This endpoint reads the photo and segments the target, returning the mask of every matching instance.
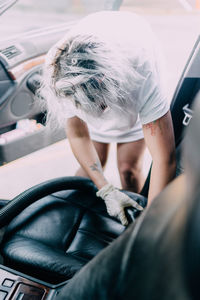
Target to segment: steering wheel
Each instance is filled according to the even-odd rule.
[[[14,198],[5,206],[0,210],[0,229],[6,225],[23,210],[34,202],[41,198],[53,193],[64,190],[74,190],[72,189],[83,191],[92,191],[95,193],[97,190],[95,186],[91,180],[86,178],[80,177],[69,176],[67,177],[61,177],[49,180],[31,187]]]
[[[77,190],[86,192],[88,191],[96,194],[97,190],[96,186],[94,184],[90,179],[76,176],[67,176],[65,177],[61,177],[49,180],[31,187],[14,198],[5,206],[0,210],[0,229],[6,225],[23,210],[34,202],[48,195],[59,191],[66,190]],[[146,198],[138,194],[123,191],[131,197],[144,207],[146,204]],[[133,222],[138,214],[137,210],[133,208],[127,208],[126,213],[129,223]]]

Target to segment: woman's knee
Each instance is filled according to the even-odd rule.
[[[140,164],[131,165],[125,162],[118,165],[119,175],[120,175],[121,183],[123,189],[138,193],[140,192],[144,184],[144,178],[142,165]]]
[[[122,162],[118,164],[118,169],[121,176],[122,176],[128,181],[132,178],[136,178],[141,174],[142,170],[142,164],[138,163],[132,164],[130,164],[126,162]]]
[[[89,178],[89,176],[88,175],[82,167],[81,167],[76,171],[75,176],[77,176]]]

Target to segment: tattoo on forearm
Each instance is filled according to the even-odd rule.
[[[102,173],[103,173],[103,170],[101,165],[99,161],[97,161],[97,162],[90,166],[90,168],[92,171],[96,171]]]
[[[95,164],[94,162],[94,164],[90,166],[90,169],[95,172],[99,172],[103,177],[103,179],[106,185],[107,181],[103,174],[103,169],[99,160],[97,160]]]
[[[159,128],[162,135],[162,127],[160,121],[161,120],[156,120],[152,122],[144,125],[144,126],[146,129],[150,129],[151,131],[151,136],[155,136],[156,135],[156,131],[158,127]]]

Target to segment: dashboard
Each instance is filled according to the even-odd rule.
[[[6,40],[0,43],[0,134],[3,131],[9,130],[9,126],[16,123],[20,119],[32,117],[40,112],[40,108],[37,107],[37,104],[34,98],[35,92],[40,84],[42,68],[44,61],[46,52],[48,51],[51,46],[65,34],[71,25],[70,23],[39,30],[32,31],[21,35],[10,40]]]

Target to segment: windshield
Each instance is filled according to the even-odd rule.
[[[13,7],[8,10],[1,16],[0,21],[0,39],[2,40],[8,37],[11,38],[11,36],[24,32],[26,32],[48,26],[52,26],[58,24],[66,22],[74,21],[90,13],[102,10],[118,10],[121,4],[122,0],[57,0],[59,1],[51,0],[19,0]]]

